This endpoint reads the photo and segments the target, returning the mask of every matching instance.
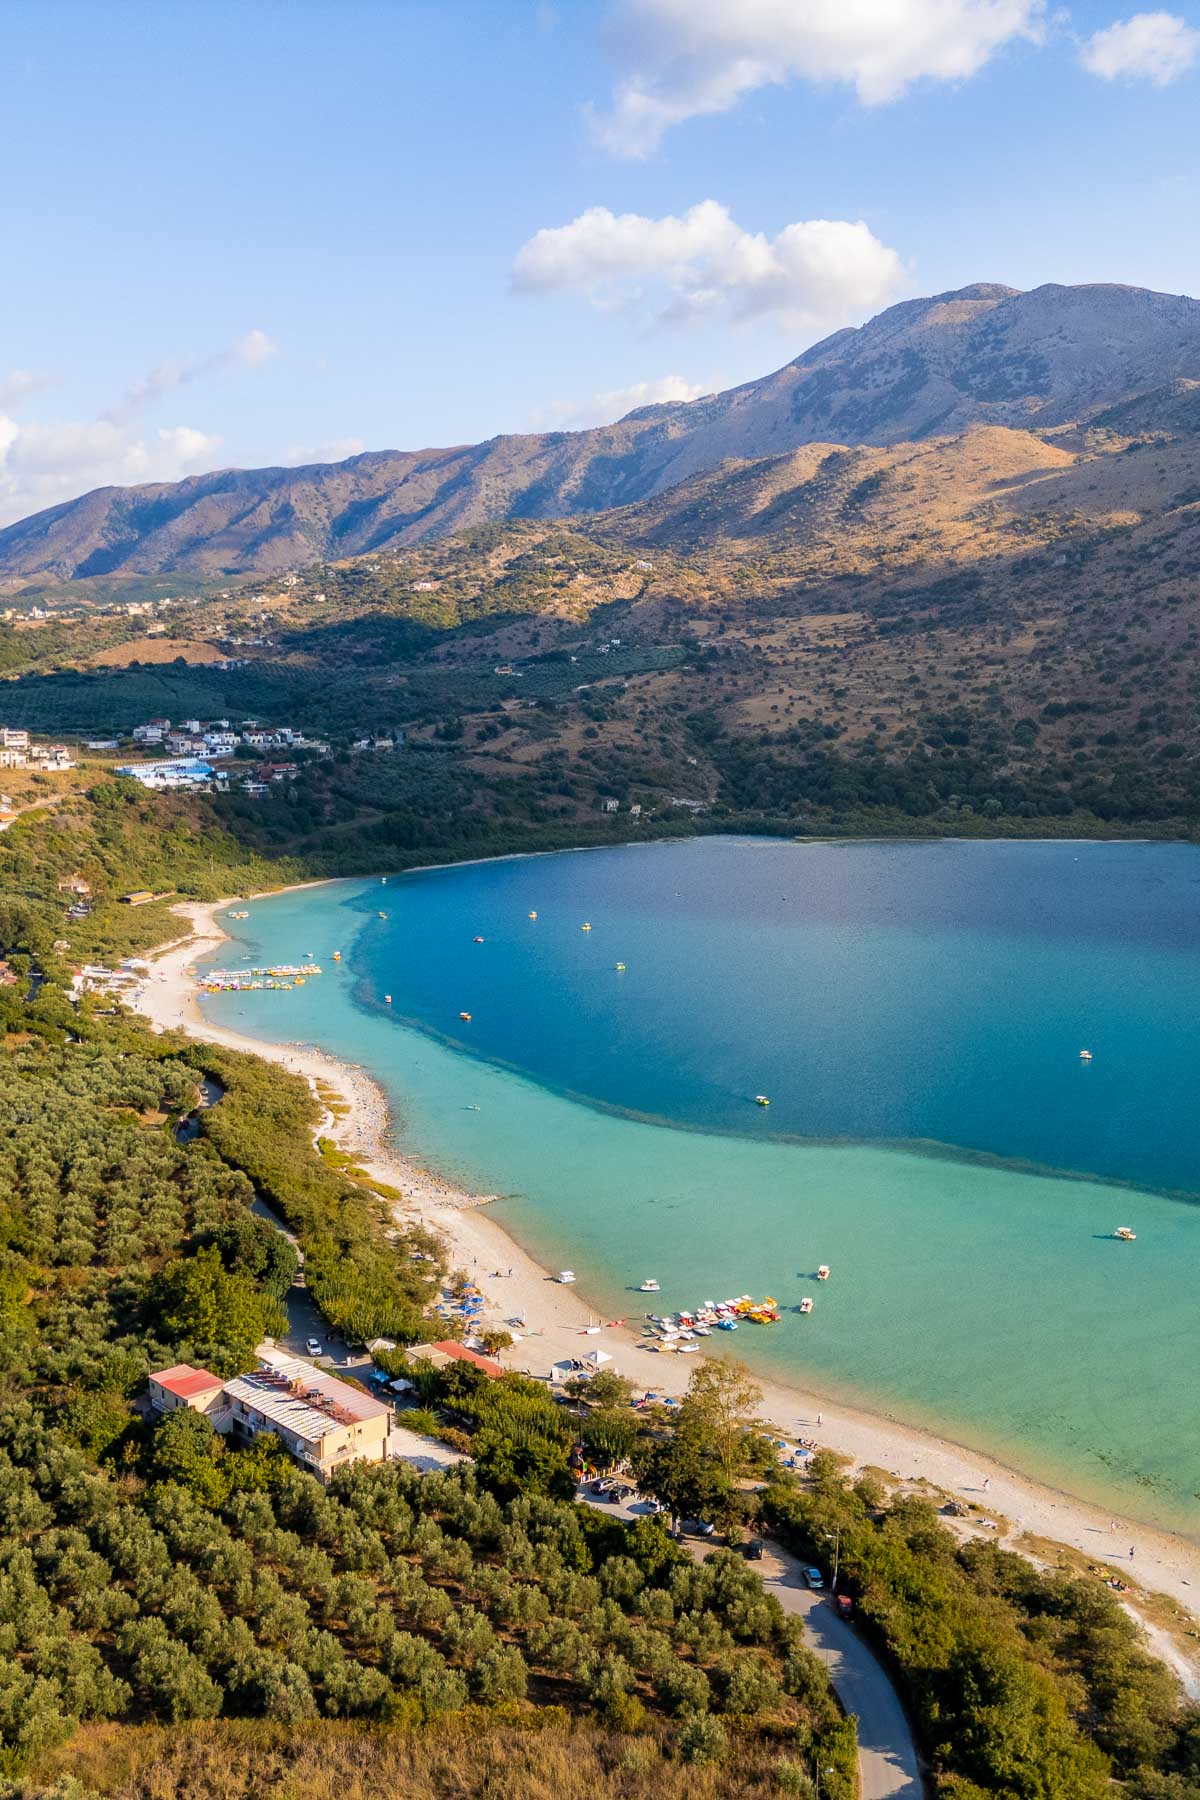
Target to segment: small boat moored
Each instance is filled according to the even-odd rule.
[[[559,1283],[565,1285],[575,1284],[577,1278],[573,1270],[565,1269],[560,1271],[556,1278]]]
[[[764,1094],[757,1094],[754,1098],[756,1104],[762,1107],[766,1107],[770,1105],[770,1100],[768,1096]]]
[[[656,1293],[660,1291],[660,1284],[655,1278],[648,1278],[640,1282],[639,1291],[649,1293]]]
[[[1085,1063],[1090,1063],[1093,1059],[1093,1053],[1088,1049],[1081,1049],[1079,1053],[1079,1059]]]
[[[385,1004],[390,1005],[392,1002],[392,997],[389,993],[384,995],[384,1000]]]
[[[471,1022],[472,1018],[472,1014],[468,1011],[460,1011],[459,1017],[462,1022]]]
[[[536,910],[531,910],[527,915],[530,920],[534,921],[538,919],[538,914]]]
[[[804,1296],[799,1304],[799,1311],[803,1314],[811,1314],[814,1308],[814,1302],[813,1298],[809,1296]]]
[[[1136,1234],[1129,1226],[1118,1226],[1113,1233],[1113,1237],[1118,1240],[1126,1242],[1131,1242],[1136,1241]]]
[[[823,1281],[828,1280],[830,1275],[830,1266],[823,1264],[817,1269],[817,1279]]]
[[[589,932],[593,929],[589,922],[584,922],[579,929],[584,932]]]

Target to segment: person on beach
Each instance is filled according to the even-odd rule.
[[[990,1490],[990,1477],[985,1476],[983,1483],[983,1491],[986,1492]]]
[[[1135,1553],[1135,1547],[1131,1544],[1128,1555],[1131,1560],[1134,1559]]]
[[[819,1428],[823,1423],[823,1414],[819,1410],[816,1422]]]

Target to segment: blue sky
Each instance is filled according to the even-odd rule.
[[[6,187],[0,366],[0,523],[100,484],[388,447],[416,448],[614,417],[643,399],[712,390],[768,371],[830,331],[904,297],[991,279],[1016,285],[1111,280],[1200,295],[1200,8],[1147,10],[1089,0],[1064,12],[1026,0],[451,0],[433,6],[401,0],[140,0],[52,0],[0,12],[0,55],[8,75],[0,136]]]

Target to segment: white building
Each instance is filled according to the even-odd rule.
[[[30,741],[28,730],[5,727],[0,727],[0,748],[16,750],[28,750]]]
[[[132,735],[135,741],[148,743],[161,741],[169,731],[171,726],[171,721],[166,718],[150,720],[134,728]]]
[[[213,779],[212,766],[198,757],[190,757],[152,762],[127,764],[117,767],[115,773],[138,781],[147,788],[158,790],[173,790],[202,788]]]

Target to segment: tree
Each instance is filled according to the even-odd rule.
[[[254,1348],[265,1335],[284,1335],[287,1320],[279,1305],[261,1293],[247,1275],[226,1272],[216,1245],[198,1251],[194,1256],[171,1263],[154,1278],[149,1293],[150,1306],[157,1311],[163,1328],[173,1340],[194,1345],[199,1353],[226,1351],[229,1358],[246,1366],[252,1365]]]
[[[185,1406],[166,1413],[156,1426],[150,1448],[151,1470],[156,1479],[177,1483],[205,1507],[218,1507],[228,1497],[229,1483],[221,1464],[225,1449],[224,1441],[204,1415]]]
[[[758,1435],[755,1413],[762,1400],[762,1391],[742,1365],[722,1360],[705,1360],[694,1372],[678,1415],[676,1434],[701,1438],[709,1447],[712,1457],[727,1482],[731,1482],[741,1473],[746,1461],[750,1440]]]
[[[566,1447],[561,1443],[530,1432],[519,1439],[498,1428],[487,1427],[477,1433],[472,1444],[476,1472],[481,1482],[503,1501],[514,1499],[522,1493],[544,1494],[561,1499],[573,1498],[576,1486],[567,1461]]]

